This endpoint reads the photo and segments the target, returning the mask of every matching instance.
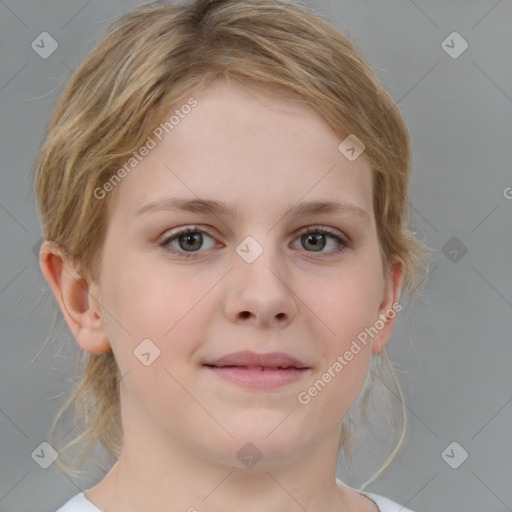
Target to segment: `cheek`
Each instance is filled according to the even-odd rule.
[[[115,355],[123,372],[140,363],[136,358],[138,352],[146,346],[158,356],[154,363],[163,368],[173,368],[180,372],[185,371],[195,346],[201,339],[201,332],[205,332],[209,314],[204,309],[209,300],[204,300],[208,291],[218,280],[218,276],[214,275],[193,278],[182,272],[171,270],[170,266],[153,265],[137,260],[135,256],[124,256],[121,263],[105,274],[102,297],[106,329]],[[145,341],[149,339],[155,346]],[[140,343],[145,343],[139,350]]]
[[[369,292],[369,288],[350,286],[344,281],[345,287],[337,292],[338,301],[324,303],[325,322],[334,333],[330,332],[324,328],[322,332],[329,332],[328,336],[316,336],[316,348],[322,355],[321,365],[311,380],[302,387],[297,399],[303,409],[303,413],[320,429],[332,428],[342,420],[351,408],[360,392],[365,380],[372,355],[372,338],[367,335],[365,329],[372,325],[376,293]]]
[[[362,255],[354,264],[346,265],[336,272],[331,273],[325,281],[323,286],[315,288],[316,292],[312,298],[312,303],[321,320],[329,327],[327,338],[332,340],[330,344],[332,349],[343,350],[361,332],[374,323],[377,310],[383,298],[383,281],[378,262],[374,262],[372,258]]]
[[[136,272],[137,264],[128,258],[105,281],[104,306],[111,314],[105,314],[107,332],[111,340],[112,349],[124,379],[125,391],[123,402],[127,411],[137,414],[143,409],[164,428],[171,431],[180,421],[174,411],[194,405],[185,390],[190,387],[188,381],[193,363],[191,358],[206,329],[207,315],[204,309],[206,302],[200,300],[212,285],[208,281],[194,280],[174,272],[170,275],[169,269],[146,266],[144,272]],[[204,420],[200,410],[194,410],[199,422]]]
[[[334,422],[336,416],[346,413],[358,395],[364,382],[371,357],[372,338],[368,329],[374,325],[376,312],[382,300],[383,282],[378,259],[371,255],[361,254],[348,265],[331,274],[323,287],[315,288],[317,292],[311,297],[315,312],[321,318],[318,324],[325,325],[317,334],[317,350],[322,353],[322,367],[311,384],[315,387],[303,400],[307,401],[309,397],[317,403],[313,406],[322,410],[322,414],[331,415]]]

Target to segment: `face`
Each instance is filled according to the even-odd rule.
[[[364,154],[350,162],[338,149],[341,140],[313,109],[290,100],[218,81],[193,96],[198,103],[138,164],[109,195],[109,224],[103,248],[100,277],[93,292],[100,298],[103,326],[122,373],[121,390],[123,425],[127,436],[154,436],[208,459],[241,466],[237,452],[251,441],[264,456],[259,465],[289,461],[338,433],[341,421],[359,394],[375,344],[380,339],[384,344],[385,330],[363,342],[353,342],[390,307],[388,283],[384,283],[372,202],[372,181],[369,163]],[[296,208],[322,202],[343,204],[340,208]],[[188,208],[179,208],[175,201],[190,202]]]

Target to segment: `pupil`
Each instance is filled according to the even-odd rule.
[[[199,233],[188,233],[180,236],[180,247],[183,249],[190,249],[194,251],[199,249],[201,245],[201,234]],[[182,242],[184,238],[186,241],[186,247],[183,247]],[[196,242],[195,247],[193,246],[195,241]],[[189,245],[189,241],[191,244],[193,245]]]
[[[307,242],[307,243],[311,243],[313,249],[317,251],[323,249],[325,246],[325,241],[324,237],[325,235],[319,233],[317,234],[309,234],[305,235]],[[322,238],[323,243],[319,243]]]

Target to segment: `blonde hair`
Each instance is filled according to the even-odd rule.
[[[355,46],[330,22],[303,6],[283,0],[198,0],[187,6],[159,2],[144,4],[122,16],[110,26],[95,48],[80,65],[65,88],[53,113],[45,140],[35,164],[35,187],[45,238],[54,241],[79,264],[83,276],[95,281],[98,277],[98,263],[106,229],[108,199],[98,200],[94,194],[145,142],[155,128],[169,114],[170,108],[219,77],[250,87],[258,87],[292,96],[314,108],[342,139],[353,133],[362,141],[372,169],[374,210],[385,278],[398,258],[402,263],[404,275],[403,292],[416,294],[427,267],[427,247],[408,230],[406,223],[410,214],[407,192],[411,155],[409,135],[399,111]],[[59,468],[72,475],[99,440],[113,457],[118,458],[122,441],[120,418],[119,383],[121,377],[112,351],[100,355],[83,353],[84,367],[78,377],[78,384],[54,422],[50,435],[66,411],[72,408],[83,425],[82,433],[60,450]],[[85,440],[86,444],[71,466],[60,462],[65,451]],[[340,448],[350,451],[350,433],[344,424]]]

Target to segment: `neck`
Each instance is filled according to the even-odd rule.
[[[87,493],[87,497],[101,509],[115,511],[138,512],[145,510],[172,512],[195,511],[223,512],[237,509],[252,512],[266,510],[295,512],[317,512],[329,510],[342,512],[350,510],[345,506],[350,502],[344,491],[336,487],[335,468],[325,468],[320,472],[310,464],[311,456],[307,455],[288,466],[242,469],[199,459],[180,450],[155,450],[146,443],[130,443],[126,441],[118,461],[99,486],[96,493]]]

